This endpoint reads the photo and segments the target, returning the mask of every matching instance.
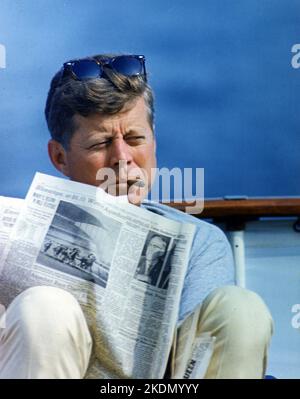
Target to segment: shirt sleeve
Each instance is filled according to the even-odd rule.
[[[235,285],[234,270],[234,265],[232,253],[230,245],[224,233],[217,227],[211,224],[204,223],[198,227],[195,234],[190,256],[187,273],[185,279],[181,298],[178,322],[179,323],[200,304],[211,291],[221,286],[230,285]]]

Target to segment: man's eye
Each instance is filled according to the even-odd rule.
[[[107,140],[97,143],[94,144],[88,147],[89,151],[90,150],[96,149],[103,148],[107,145],[111,143],[111,140]]]
[[[136,144],[143,143],[145,140],[145,136],[128,136],[127,138],[126,136],[126,141],[130,142],[131,143],[138,143]]]

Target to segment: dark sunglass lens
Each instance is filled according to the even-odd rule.
[[[91,60],[80,60],[82,61],[77,61],[73,64],[72,69],[78,79],[85,79],[101,77],[100,76],[102,72],[102,69],[95,61]]]
[[[143,61],[139,59],[132,57],[118,57],[112,62],[112,66],[115,71],[121,74],[128,76],[134,76],[143,73]]]

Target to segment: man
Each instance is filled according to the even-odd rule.
[[[196,229],[180,304],[178,324],[200,304],[201,310],[198,326],[199,333],[209,332],[217,338],[214,350],[205,378],[263,378],[265,370],[268,346],[272,330],[271,316],[262,300],[254,293],[234,286],[233,262],[229,245],[221,231],[214,226],[164,205],[153,203],[145,199],[155,178],[151,170],[156,167],[156,140],[154,132],[154,116],[153,93],[147,82],[144,56],[98,56],[67,62],[53,78],[47,100],[45,113],[51,137],[48,148],[51,161],[58,170],[72,180],[98,186],[105,184],[103,170],[112,170],[117,178],[108,180],[106,190],[116,195],[127,194],[130,202],[171,219],[196,224]],[[36,287],[25,291],[14,300],[7,312],[7,327],[1,337],[0,354],[0,378],[89,378],[90,359],[92,352],[92,337],[82,312],[75,298],[67,292],[51,287]]]
[[[147,243],[146,246],[145,255],[141,256],[137,269],[137,278],[141,281],[143,281],[155,286],[157,284],[160,273],[162,270],[164,260],[167,244],[163,238],[158,235],[153,235]]]

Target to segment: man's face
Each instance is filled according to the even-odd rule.
[[[156,236],[152,238],[148,244],[146,251],[146,257],[148,261],[154,261],[165,253],[166,245],[165,241]]]
[[[105,185],[106,191],[114,195],[128,195],[129,201],[138,205],[145,197],[154,179],[151,169],[156,167],[156,145],[152,130],[149,124],[147,110],[143,97],[140,97],[134,105],[117,114],[104,117],[95,113],[85,118],[78,114],[74,117],[76,130],[70,141],[69,149],[63,150],[64,165],[60,170],[72,180],[92,185],[98,186],[107,181],[107,174],[101,175],[105,168],[109,168],[116,177],[116,181],[111,180]],[[144,188],[137,188],[137,184],[130,186],[135,178],[140,178],[146,183]],[[49,150],[51,157],[51,144]]]

